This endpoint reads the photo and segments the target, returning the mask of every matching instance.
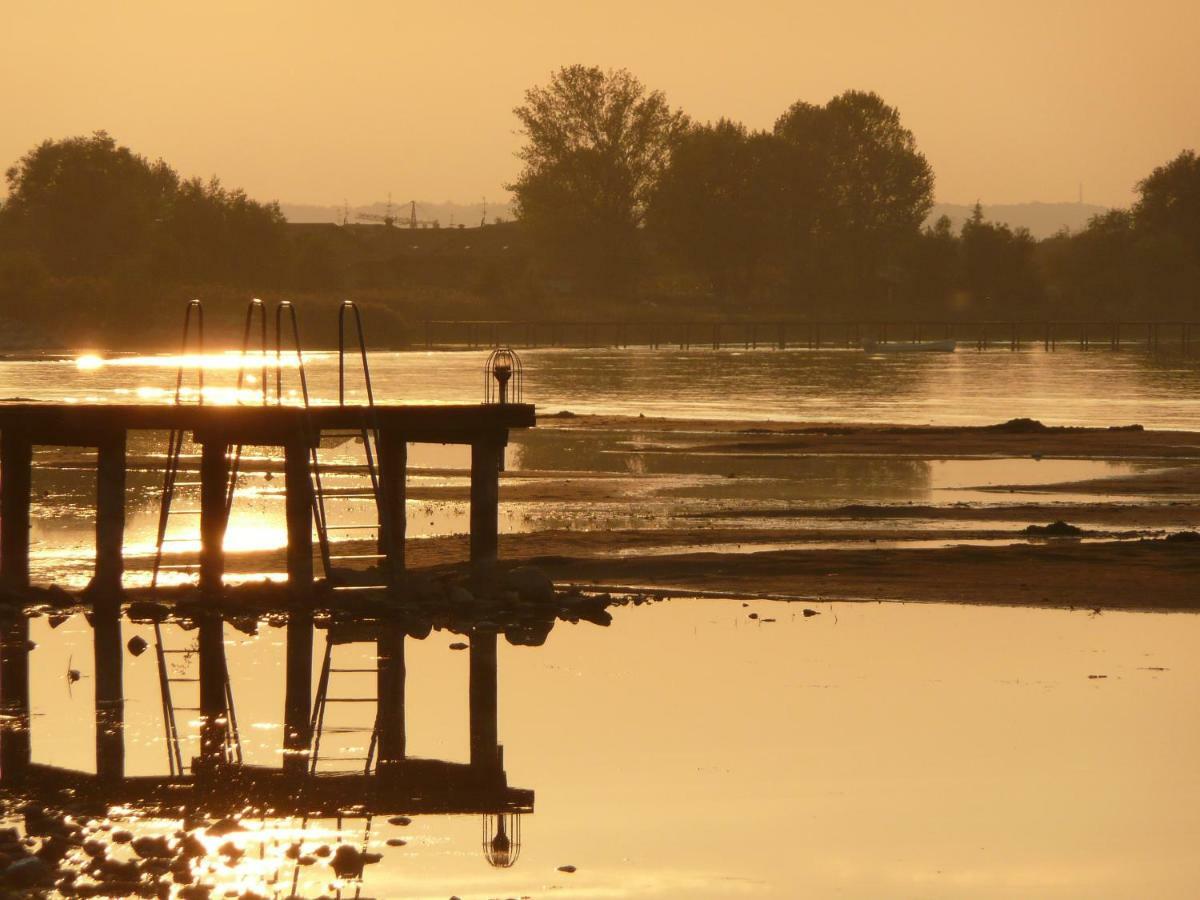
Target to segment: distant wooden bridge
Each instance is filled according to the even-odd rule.
[[[1050,353],[1064,346],[1088,350],[1098,349],[1193,353],[1200,338],[1200,321],[1030,321],[866,320],[862,321],[738,320],[667,322],[635,321],[429,320],[423,324],[425,349],[471,349],[506,346],[533,348],[544,347],[681,349],[857,349],[867,342],[879,343],[942,340],[956,340],[961,348],[979,351],[1041,349]]]

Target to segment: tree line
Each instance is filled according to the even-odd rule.
[[[696,123],[628,72],[576,65],[555,71],[547,84],[530,89],[515,111],[524,138],[522,171],[510,186],[519,220],[531,232],[536,265],[584,295],[638,294],[652,301],[682,294],[695,304],[732,314],[749,308],[794,316],[940,316],[968,318],[1180,317],[1200,315],[1200,163],[1191,150],[1158,168],[1138,184],[1134,207],[1098,216],[1083,231],[1038,242],[1026,230],[984,220],[980,206],[958,232],[947,219],[924,224],[933,203],[934,174],[896,109],[872,92],[848,91],[819,106],[802,100],[783,111],[770,131],[753,131],[732,120]]]
[[[783,110],[771,129],[758,132],[730,119],[698,124],[627,71],[569,65],[528,91],[515,112],[524,141],[512,190],[518,222],[485,228],[467,241],[447,231],[409,234],[387,227],[288,226],[275,202],[261,203],[217,180],[183,177],[162,160],[149,161],[104,132],[40,143],[6,170],[8,194],[0,206],[0,342],[36,342],[71,325],[98,342],[176,328],[179,299],[226,296],[231,309],[250,295],[328,298],[350,294],[377,308],[397,341],[434,312],[441,318],[810,318],[1085,319],[1200,319],[1200,159],[1189,149],[1151,172],[1137,185],[1136,203],[1096,217],[1082,230],[1037,241],[1026,231],[985,219],[980,208],[957,230],[947,218],[928,224],[935,176],[897,110],[874,93],[850,90],[822,104],[800,101]],[[22,327],[39,321],[42,333],[23,336]]]

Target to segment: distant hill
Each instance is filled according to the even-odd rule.
[[[281,203],[280,207],[286,219],[292,223],[328,223],[343,224],[343,219],[348,219],[349,224],[370,224],[372,220],[360,218],[364,215],[385,217],[388,213],[388,205],[384,201],[368,205],[351,207],[312,205]],[[416,201],[416,218],[420,221],[438,223],[439,227],[478,227],[485,214],[483,202],[463,204],[448,201],[442,202]],[[513,218],[509,204],[488,202],[486,206],[487,224],[493,224],[497,218],[507,222]],[[391,215],[395,217],[398,225],[404,225],[409,219],[411,211],[410,202],[392,202]]]
[[[1082,230],[1092,216],[1108,211],[1107,207],[1088,204],[1067,202],[1057,203],[1032,202],[1019,204],[983,204],[984,217],[990,221],[1005,223],[1014,228],[1026,227],[1034,237],[1039,239],[1049,237],[1064,228],[1074,232]],[[973,205],[937,203],[926,221],[931,224],[944,214],[952,220],[956,232],[971,215]]]

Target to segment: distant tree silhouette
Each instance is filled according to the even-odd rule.
[[[5,173],[10,195],[3,212],[9,233],[39,255],[53,271],[65,274],[108,274],[120,260],[146,254],[168,213],[179,179],[162,160],[153,163],[121,146],[101,130],[91,136],[44,142],[26,154]]]
[[[798,101],[777,120],[774,131],[787,148],[785,163],[794,173],[790,183],[785,181],[783,202],[791,221],[787,227],[793,285],[796,291],[861,302],[890,293],[888,287],[904,279],[897,266],[908,245],[916,239],[933,202],[933,173],[923,155],[918,152],[913,134],[901,124],[899,113],[876,94],[849,90],[821,106]]]
[[[1115,210],[1093,217],[1086,228],[1076,235],[1061,234],[1043,242],[1039,248],[1047,291],[1052,303],[1079,316],[1097,316],[1107,318],[1198,318],[1200,312],[1200,162],[1193,150],[1186,150],[1165,165],[1156,168],[1136,186],[1140,197],[1130,210]]]
[[[1011,229],[1007,224],[985,222],[981,205],[977,202],[970,217],[963,225],[961,236],[963,260],[964,286],[969,293],[967,308],[976,318],[1022,318],[1040,306],[1041,286],[1034,260],[1035,241],[1026,228]]]
[[[642,225],[650,196],[688,122],[681,112],[671,109],[661,91],[649,91],[629,71],[572,65],[554,72],[548,85],[527,90],[524,103],[515,109],[526,142],[519,154],[525,166],[515,182],[507,187],[514,193],[516,215],[534,233],[536,244],[549,254],[553,263],[597,287],[613,287],[632,276],[638,251],[638,228]]]
[[[770,244],[775,206],[772,195],[776,187],[770,177],[769,158],[773,139],[770,135],[748,132],[743,125],[723,119],[715,124],[692,127],[680,140],[653,193],[648,210],[648,224],[671,252],[705,277],[715,294],[722,299],[739,298],[743,300],[753,291]]]
[[[207,183],[194,179],[183,181],[163,160],[152,162],[117,143],[107,132],[99,131],[90,136],[43,142],[6,171],[10,197],[0,214],[5,232],[13,243],[37,254],[53,274],[66,275],[178,278],[230,281],[276,275],[282,258],[284,220],[276,204],[259,204],[240,191],[225,190],[215,178]]]

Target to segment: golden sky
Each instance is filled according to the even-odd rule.
[[[518,167],[512,108],[556,67],[577,62],[628,68],[698,120],[727,116],[764,129],[795,99],[820,102],[848,88],[873,89],[899,109],[936,172],[939,201],[996,203],[1075,200],[1081,182],[1086,202],[1125,205],[1136,180],[1186,147],[1200,148],[1200,3],[1190,0],[983,3],[979,2],[675,2],[461,2],[115,3],[0,0],[0,164],[6,166],[40,140],[106,129],[122,142],[151,157],[162,156],[184,174],[216,175],[258,198],[331,205],[382,200],[499,200]]]

